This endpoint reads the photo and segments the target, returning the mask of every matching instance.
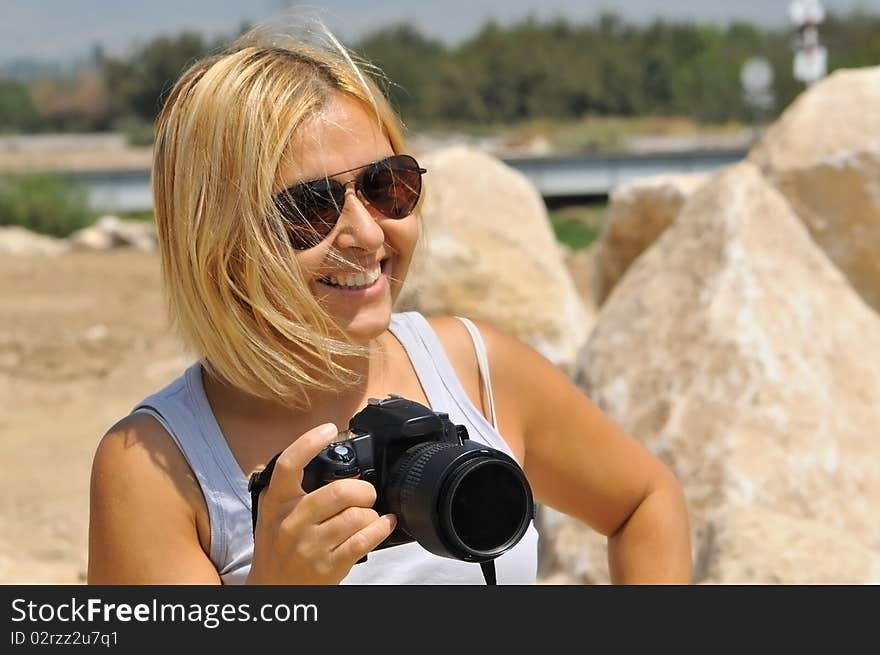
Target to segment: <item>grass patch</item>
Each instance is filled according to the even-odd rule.
[[[29,174],[9,176],[0,180],[0,226],[19,226],[36,233],[64,238],[76,231],[93,223],[96,217],[94,213],[88,209],[86,188],[55,174]]]
[[[152,209],[146,209],[148,210],[124,211],[108,212],[123,220],[130,220],[151,223],[156,219]]]
[[[552,226],[556,237],[559,242],[567,246],[573,250],[582,250],[587,248],[595,241],[599,234],[599,230],[575,221],[565,220],[563,221],[553,221]]]
[[[583,250],[593,244],[600,234],[607,211],[607,204],[588,204],[586,205],[570,205],[548,210],[548,215],[557,240],[573,250]]]

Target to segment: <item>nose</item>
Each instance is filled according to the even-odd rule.
[[[337,248],[342,249],[356,248],[369,252],[373,252],[381,247],[385,239],[385,235],[375,216],[359,197],[353,188],[347,188],[345,201],[339,220],[339,230],[335,240]]]

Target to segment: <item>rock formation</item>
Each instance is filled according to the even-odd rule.
[[[487,321],[529,343],[549,359],[566,369],[570,368],[588,333],[588,316],[565,264],[563,252],[555,238],[541,197],[524,176],[496,158],[475,149],[459,146],[436,151],[421,159],[426,168],[422,242],[398,304],[398,309],[416,309],[427,314],[442,313],[459,314]]]
[[[880,66],[860,69],[839,70],[813,85],[799,97],[768,130],[749,155],[749,160],[761,168],[765,175],[787,198],[792,208],[809,229],[814,239],[849,280],[854,289],[876,310],[880,308],[880,258],[876,255],[880,240]]]
[[[838,535],[842,547],[874,554],[852,570],[834,569],[838,582],[866,582],[880,556],[880,466],[880,319],[852,290],[846,280],[811,239],[782,196],[764,181],[756,167],[745,162],[721,171],[688,201],[675,224],[635,263],[603,307],[575,374],[581,386],[618,422],[670,465],[684,486],[690,509],[700,577],[713,582],[770,582],[782,573],[770,565],[785,560],[791,568],[800,567],[799,579],[828,580],[808,549],[771,553],[765,549]],[[747,552],[749,539],[766,550],[746,567],[726,567],[729,554]],[[785,518],[769,524],[742,520],[750,515]],[[730,529],[730,517],[734,516],[740,529]]]
[[[684,203],[709,177],[704,173],[683,174],[666,174],[635,179],[613,189],[609,198],[608,216],[596,245],[594,283],[595,302],[601,305],[622,276],[636,258],[654,242],[675,220]]]

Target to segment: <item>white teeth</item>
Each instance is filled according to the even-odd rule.
[[[372,285],[378,278],[381,272],[380,266],[377,264],[373,269],[363,272],[345,275],[333,275],[320,278],[320,281],[330,285],[351,288],[358,288]]]

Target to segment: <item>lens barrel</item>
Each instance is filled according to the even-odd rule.
[[[431,552],[441,556],[475,562],[488,561],[501,555],[517,544],[525,534],[534,514],[534,504],[531,490],[522,470],[515,461],[503,452],[469,441],[462,444],[439,442],[422,443],[408,450],[395,462],[388,478],[385,496],[387,511],[396,513],[400,528]]]

